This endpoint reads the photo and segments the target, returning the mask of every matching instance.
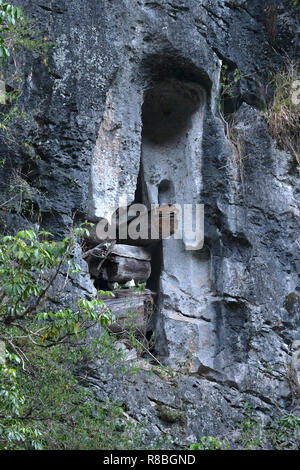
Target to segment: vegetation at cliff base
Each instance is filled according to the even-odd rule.
[[[135,425],[125,417],[121,406],[107,402],[97,405],[92,393],[79,385],[73,374],[78,363],[94,356],[96,350],[93,341],[86,342],[85,332],[97,323],[104,327],[110,322],[110,314],[101,298],[76,300],[74,308],[50,310],[49,305],[55,306],[55,298],[62,293],[72,275],[78,275],[80,268],[72,259],[77,238],[83,234],[85,228],[76,228],[70,236],[59,242],[47,240],[52,235],[43,231],[38,235],[31,230],[18,232],[15,236],[0,236],[0,340],[3,346],[0,368],[0,448],[4,449],[81,448],[120,448],[133,446]]]

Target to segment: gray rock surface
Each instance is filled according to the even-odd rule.
[[[268,94],[267,82],[271,64],[281,64],[283,51],[293,59],[297,53],[297,19],[290,0],[277,1],[278,14],[276,40],[270,36],[264,11],[267,1],[187,0],[183,1],[111,0],[79,0],[41,1],[21,0],[17,3],[30,15],[34,16],[43,34],[56,42],[49,55],[50,72],[38,58],[23,57],[22,102],[29,117],[27,124],[16,129],[17,139],[31,138],[39,159],[29,159],[22,150],[11,150],[1,143],[1,150],[8,160],[0,169],[1,193],[7,194],[7,182],[17,169],[33,188],[30,200],[40,217],[36,221],[25,214],[4,214],[2,225],[11,231],[37,222],[59,237],[66,232],[75,214],[75,221],[96,220],[117,204],[120,195],[126,194],[129,204],[140,194],[144,202],[167,202],[164,198],[176,198],[172,203],[202,203],[205,207],[205,245],[201,251],[186,251],[182,240],[164,240],[160,259],[161,273],[157,287],[159,294],[154,327],[157,335],[155,353],[163,363],[181,371],[175,385],[160,378],[150,379],[144,370],[131,379],[116,373],[101,360],[79,374],[96,390],[99,399],[109,398],[125,403],[129,413],[141,422],[146,420],[149,441],[169,432],[177,443],[199,440],[204,434],[227,439],[233,447],[239,447],[236,426],[243,415],[244,403],[249,401],[257,418],[264,422],[280,413],[299,412],[295,390],[290,385],[288,366],[291,362],[299,375],[298,359],[292,355],[300,339],[300,259],[299,174],[292,156],[276,147],[270,137],[260,111]],[[218,109],[221,64],[233,71],[237,67],[242,75],[234,105],[237,109],[234,118],[237,147],[228,141]],[[166,424],[157,405],[180,409],[179,418]],[[93,288],[86,270],[75,290],[89,296]],[[169,121],[153,103],[160,100],[176,114]]]

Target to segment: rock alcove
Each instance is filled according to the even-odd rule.
[[[95,286],[112,288],[116,281],[123,287],[130,280],[146,283],[145,297],[152,295],[154,309],[148,328],[157,332],[156,353],[165,361],[175,366],[187,360],[187,356],[193,355],[195,336],[195,331],[189,331],[197,329],[196,336],[199,336],[201,308],[207,311],[207,297],[211,292],[210,269],[210,257],[208,251],[197,253],[187,250],[184,232],[182,238],[162,237],[158,240],[131,239],[123,240],[117,237],[111,252],[107,244],[102,256],[107,257],[99,263],[99,252],[94,251],[89,261],[90,271],[95,280]],[[202,165],[202,145],[203,123],[206,106],[206,92],[200,84],[190,81],[170,78],[155,82],[144,93],[143,102],[137,115],[140,119],[139,132],[139,153],[137,157],[138,173],[135,180],[129,185],[133,203],[145,205],[150,210],[152,203],[162,208],[177,205],[183,209],[185,204],[195,205],[201,202],[201,192],[203,185],[201,173]],[[111,154],[111,161],[115,160],[116,145],[119,145],[120,135],[115,131],[116,142],[110,142],[108,147],[101,130],[102,140],[99,144],[98,155],[102,157]],[[175,339],[166,338],[173,329],[170,324],[179,322],[183,335],[186,339],[186,348],[178,352]],[[112,117],[116,112],[115,107],[113,113],[110,97],[107,114],[107,122],[101,125],[103,130],[109,126],[115,130],[111,123]],[[95,186],[95,173],[92,178],[92,191]],[[136,292],[129,295],[127,290],[126,297],[136,297]],[[105,201],[103,197],[97,200],[104,206]],[[97,207],[97,216],[105,217],[105,213],[100,214]],[[99,173],[99,166],[91,169]],[[102,178],[102,185],[108,185]],[[127,224],[131,223],[128,217]]]

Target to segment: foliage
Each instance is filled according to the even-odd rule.
[[[115,341],[118,339],[125,347],[135,350],[139,357],[145,357],[160,368],[159,369],[164,373],[168,370],[163,365],[151,351],[153,348],[155,340],[155,334],[153,333],[149,339],[146,336],[147,326],[139,325],[140,321],[140,313],[128,308],[125,318],[115,319],[113,328],[114,332],[110,337],[109,341]],[[132,371],[136,372],[140,369],[133,365]],[[148,322],[150,318],[145,318],[146,322]],[[117,359],[123,359],[120,355]],[[143,285],[141,291],[145,290],[144,289]]]
[[[293,96],[295,92],[294,84],[296,83],[299,76],[299,66],[290,62],[283,71],[277,72],[274,76],[271,82],[274,89],[274,93],[273,102],[263,114],[266,119],[272,136],[277,142],[280,148],[290,152],[295,158],[299,166],[300,164],[300,138],[299,131],[300,109],[300,104],[293,100]]]
[[[22,419],[24,411],[25,401],[25,397],[18,383],[16,371],[14,368],[4,365],[0,365],[0,449],[5,449],[5,450],[22,448],[22,446],[28,446],[35,449],[41,449],[41,445],[39,440],[41,436],[40,432],[32,426],[25,424]],[[12,360],[20,362],[18,357],[8,353],[8,357]]]
[[[232,98],[234,97],[234,93],[235,85],[240,81],[242,77],[240,72],[238,68],[234,68],[232,79],[229,78],[228,74],[229,70],[228,69],[228,65],[224,64],[222,65],[221,74],[221,95],[223,98],[226,97]]]
[[[30,361],[34,366],[33,373],[23,374],[22,387],[24,395],[32,397],[27,403],[26,412],[28,416],[28,422],[35,424],[41,436],[40,440],[45,449],[115,449],[134,448],[139,431],[138,425],[126,415],[122,404],[113,403],[109,401],[97,402],[92,391],[80,386],[75,375],[77,364],[88,357],[91,359],[95,354],[95,346],[85,341],[76,347],[67,344],[59,345],[46,349],[41,349],[32,345],[28,351]]]
[[[6,184],[6,191],[3,191],[0,200],[0,207],[2,211],[18,214],[31,221],[40,223],[41,213],[38,209],[38,201],[43,200],[46,205],[47,199],[45,194],[37,188],[32,186],[29,181],[30,172],[26,176],[19,169],[14,169],[11,171],[11,175]],[[6,161],[3,159],[2,165],[5,166]]]
[[[108,317],[104,309],[104,303],[102,299],[82,300],[77,301],[75,310],[67,309],[54,312],[41,311],[42,307],[49,298],[49,292],[63,267],[67,269],[66,280],[70,273],[78,272],[79,266],[72,262],[72,255],[76,237],[83,233],[84,229],[80,228],[74,230],[72,234],[60,242],[49,241],[50,232],[39,232],[40,239],[31,229],[18,232],[16,236],[8,236],[0,237],[0,297],[1,301],[0,312],[0,326],[20,328],[34,342],[53,342],[62,341],[64,337],[74,333],[77,335],[85,329],[86,321],[99,321],[103,324],[108,322]],[[20,326],[20,321],[29,316],[34,326],[31,330],[27,330]],[[102,311],[100,317],[97,311],[97,307],[101,307]]]
[[[16,386],[16,392],[8,393],[6,387],[6,394],[9,400],[15,402],[20,409],[17,419],[13,423],[11,419],[5,421],[1,416],[0,433],[0,448],[17,449],[38,449],[42,448],[63,450],[68,449],[134,449],[138,445],[137,441],[140,437],[141,431],[140,426],[125,413],[123,405],[107,401],[100,403],[96,401],[93,392],[79,385],[74,373],[77,363],[88,356],[91,358],[95,353],[94,345],[85,343],[75,348],[64,343],[45,350],[31,344],[26,353],[29,361],[28,370],[22,371],[21,364],[16,365],[17,374],[22,380]],[[1,413],[6,400],[1,400]],[[17,414],[16,405],[12,412]]]
[[[220,78],[221,84],[220,98],[218,106],[220,116],[225,126],[226,134],[229,139],[229,127],[228,118],[234,111],[236,107],[236,101],[238,97],[239,93],[239,84],[242,77],[241,73],[238,68],[233,69],[229,69],[229,66],[227,64],[223,64],[221,70],[221,74]],[[230,113],[227,109],[229,103]]]
[[[31,230],[20,231],[14,236],[0,236],[0,340],[5,343],[8,351],[8,360],[19,363],[18,370],[19,374],[32,374],[36,382],[37,372],[43,369],[49,375],[48,361],[43,359],[38,366],[32,355],[34,348],[49,350],[50,347],[67,345],[75,347],[78,342],[83,340],[85,332],[97,323],[104,326],[110,322],[110,315],[101,299],[77,299],[76,308],[65,308],[54,311],[48,309],[49,301],[61,294],[68,282],[70,275],[80,272],[80,268],[72,259],[77,237],[83,235],[86,229],[80,226],[61,242],[48,241],[51,234],[40,231],[39,236]],[[26,393],[21,390],[17,377],[17,369],[11,365],[7,366],[3,364],[0,370],[1,419],[0,430],[0,448],[40,448],[38,427],[26,426],[26,420],[32,419],[32,413],[26,404],[25,398],[34,387],[33,383]],[[42,384],[37,390],[37,399],[42,401]],[[60,394],[56,400],[62,399]]]
[[[246,416],[244,420],[242,420],[241,425],[241,437],[242,443],[244,448],[248,449],[252,449],[258,447],[260,447],[262,442],[262,438],[258,421],[255,420],[252,415],[252,409],[249,403],[245,401],[244,412]]]
[[[46,56],[49,46],[54,45],[54,42],[49,42],[47,37],[43,37],[39,30],[34,29],[34,23],[32,19],[27,18],[24,14],[23,10],[19,7],[5,3],[1,0],[0,1],[0,60],[4,60],[12,55],[16,66],[16,53],[21,49],[25,49],[43,56],[44,60],[47,62]]]
[[[138,282],[136,282],[138,283],[134,286],[130,288],[134,291],[142,292],[146,290],[146,283]]]
[[[299,450],[300,424],[300,418],[292,414],[281,418],[277,418],[264,424],[264,425],[253,417],[253,412],[249,403],[246,401],[244,411],[246,418],[240,422],[241,436],[241,442],[244,448],[247,449],[267,448],[270,446],[277,450],[290,449]]]
[[[0,129],[2,133],[5,137],[7,142],[13,142],[14,137],[13,136],[13,130],[11,125],[16,123],[19,120],[27,121],[27,116],[25,112],[21,110],[18,106],[11,106],[7,112],[0,112]],[[17,93],[8,92],[6,95],[6,102],[11,104],[17,100]]]
[[[288,415],[283,418],[277,419],[274,422],[270,423],[266,426],[266,430],[269,438],[271,439],[274,449],[288,449],[299,450],[300,448],[299,441],[300,443],[300,418],[296,416],[292,415]]]
[[[5,38],[6,34],[10,31],[10,25],[14,26],[24,18],[23,11],[18,7],[11,5],[7,3],[3,3],[3,0],[0,0],[0,59],[3,58],[5,59],[9,57],[10,54],[10,50],[6,43]]]
[[[228,450],[229,448],[227,441],[222,442],[215,439],[214,437],[210,436],[204,436],[200,439],[200,443],[191,443],[189,449],[192,450]]]

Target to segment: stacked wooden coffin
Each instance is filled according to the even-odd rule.
[[[118,224],[117,239],[120,233],[129,233],[124,245],[121,240],[106,241],[100,240],[97,236],[96,226],[89,230],[88,244],[97,245],[83,255],[89,266],[89,270],[93,279],[100,281],[105,281],[116,297],[103,298],[106,305],[116,317],[116,322],[112,328],[119,333],[131,319],[138,329],[145,334],[148,320],[153,310],[152,292],[146,289],[134,288],[137,283],[146,283],[151,273],[151,246],[159,241],[172,235],[178,230],[178,209],[174,206],[164,205],[156,208],[156,213],[149,211],[142,216],[136,217],[128,217],[123,224]],[[145,237],[130,239],[131,228],[139,224],[147,229]],[[127,283],[132,284],[129,288]]]
[[[89,266],[89,270],[92,278],[108,282],[108,286],[112,290],[114,297],[108,297],[103,296],[103,300],[116,319],[115,323],[111,327],[112,331],[120,333],[133,327],[141,333],[145,335],[148,321],[151,316],[153,309],[152,292],[144,288],[140,290],[136,284],[141,283],[146,283],[151,273],[151,254],[145,248],[120,244],[113,242],[103,242],[83,255]]]
[[[111,312],[114,318],[114,322],[110,326],[110,330],[115,333],[125,333],[129,331],[135,332],[142,336],[146,335],[148,325],[153,312],[153,302],[152,293],[150,290],[146,289],[142,291],[129,289],[113,290],[114,296],[109,298],[103,297],[106,306]]]

